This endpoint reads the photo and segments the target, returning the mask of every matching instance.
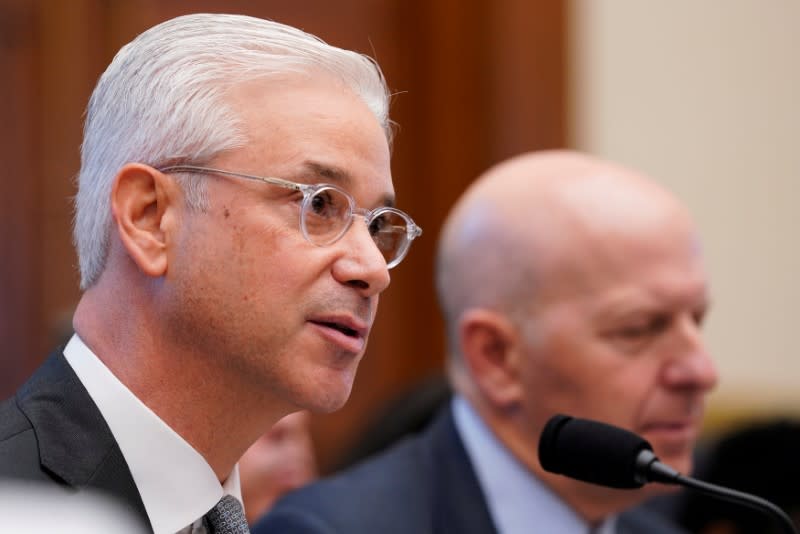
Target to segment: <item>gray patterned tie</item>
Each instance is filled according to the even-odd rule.
[[[234,497],[230,495],[226,495],[204,516],[213,534],[251,534],[244,514],[243,508],[239,501]]]

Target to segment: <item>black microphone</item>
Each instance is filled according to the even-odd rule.
[[[707,495],[745,506],[771,514],[780,522],[787,533],[797,534],[791,520],[779,507],[760,497],[698,480],[683,474],[658,460],[649,442],[635,433],[605,423],[558,414],[552,417],[546,424],[539,441],[539,460],[543,468],[547,471],[594,484],[623,489],[639,488],[649,482],[680,485]]]

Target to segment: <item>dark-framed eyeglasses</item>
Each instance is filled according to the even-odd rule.
[[[356,214],[363,217],[374,242],[386,261],[387,268],[391,269],[400,263],[406,255],[413,240],[422,234],[422,230],[406,213],[393,207],[383,206],[370,210],[358,207],[350,193],[335,185],[326,183],[314,184],[304,184],[273,177],[264,177],[200,166],[184,165],[177,165],[158,168],[161,173],[177,173],[215,174],[253,180],[298,191],[303,194],[300,221],[301,232],[306,240],[311,244],[322,247],[335,243],[348,231]]]

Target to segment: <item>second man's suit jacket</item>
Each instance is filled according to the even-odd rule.
[[[253,534],[293,533],[302,534],[497,534],[482,491],[453,420],[449,407],[438,416],[427,430],[418,436],[404,441],[388,451],[337,476],[308,486],[290,494],[278,502],[269,514],[252,529]],[[617,534],[679,534],[683,532],[652,512],[643,510],[622,514],[617,520]],[[530,533],[537,534],[536,525],[531,524]]]

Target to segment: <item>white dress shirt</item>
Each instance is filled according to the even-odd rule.
[[[452,401],[455,425],[464,445],[485,496],[490,514],[500,534],[532,534],[539,533],[584,534],[591,532],[599,534],[614,534],[616,518],[611,517],[593,530],[583,519],[512,455],[510,451],[499,441],[472,407],[463,397],[456,395]]]
[[[78,336],[74,335],[64,349],[64,355],[102,414],[123,454],[140,495],[155,534],[191,533],[196,534],[205,533],[201,518],[225,495],[230,493],[241,502],[241,491],[237,464],[228,477],[224,485],[220,484],[213,470],[199,453],[143,403],[115,376]]]

